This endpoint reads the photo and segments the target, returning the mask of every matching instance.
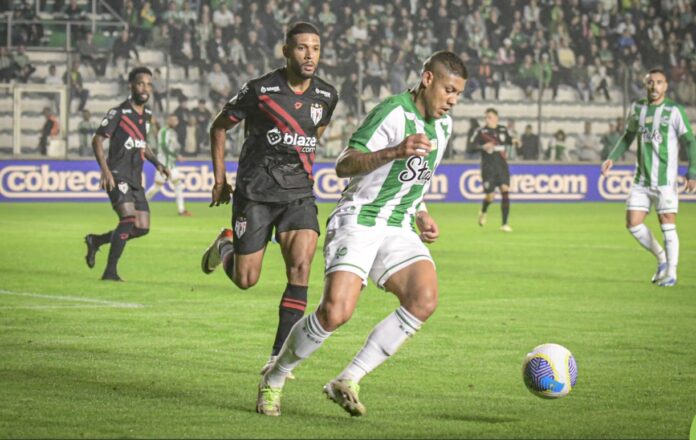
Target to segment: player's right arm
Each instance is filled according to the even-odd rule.
[[[120,120],[120,113],[118,108],[111,108],[97,129],[92,140],[92,147],[97,161],[101,170],[100,186],[107,191],[111,191],[116,185],[114,177],[110,170],[105,156],[103,143],[106,138],[111,138]]]
[[[638,116],[635,112],[635,103],[627,119],[626,126],[623,136],[619,139],[606,160],[601,164],[601,174],[605,176],[613,166],[614,161],[621,157],[630,146],[636,137],[638,129]]]
[[[244,119],[255,104],[255,95],[248,85],[244,84],[241,89],[223,108],[216,116],[211,126],[209,131],[211,146],[211,157],[215,182],[211,194],[211,207],[229,203],[231,198],[232,190],[231,186],[226,179],[225,155],[226,137],[226,132]]]
[[[336,173],[338,177],[351,177],[366,174],[392,161],[413,156],[426,156],[430,153],[431,147],[428,137],[424,134],[414,134],[405,138],[402,142],[395,146],[372,152],[364,152],[348,146],[339,156],[337,160]]]

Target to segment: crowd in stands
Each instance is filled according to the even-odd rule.
[[[108,62],[137,63],[139,46],[160,49],[170,55],[172,64],[182,66],[187,77],[195,69],[202,84],[208,85],[209,97],[216,109],[247,80],[283,63],[281,50],[285,26],[300,19],[317,25],[322,32],[322,56],[319,73],[337,86],[349,113],[356,114],[364,96],[378,97],[404,90],[418,72],[424,59],[436,49],[449,49],[462,55],[471,75],[464,96],[498,100],[501,86],[518,86],[529,100],[540,85],[555,100],[560,86],[571,87],[581,101],[610,100],[613,86],[626,86],[631,99],[644,97],[643,77],[647,69],[660,66],[667,72],[672,96],[685,105],[696,105],[696,16],[689,0],[360,0],[162,0],[106,0],[127,23],[127,28],[114,39],[110,53],[100,55],[93,45],[91,32],[77,33],[76,48],[83,61],[102,75]],[[42,31],[35,26],[26,26],[12,38],[18,48],[13,55],[0,48],[0,80],[27,81],[32,72],[22,45],[35,44]],[[52,10],[55,17],[78,19],[86,12],[74,1],[53,0]],[[80,88],[81,78],[69,74],[82,109],[89,92]],[[15,8],[14,15],[25,19],[34,15],[28,0],[25,8]],[[562,151],[563,133],[556,134],[556,146],[545,151]],[[358,75],[362,72],[362,90],[358,90]]]

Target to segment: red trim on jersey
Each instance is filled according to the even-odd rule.
[[[295,309],[301,311],[305,311],[306,307],[283,301],[282,303],[281,301],[281,306],[287,308]]]
[[[127,124],[132,127],[139,136],[139,138],[137,139],[143,140],[145,139],[140,130],[137,126],[133,121],[126,117],[122,117],[120,121],[126,121]]]
[[[119,123],[120,128],[124,130],[131,138],[135,139],[139,139],[137,136],[130,127],[122,121]]]
[[[263,112],[274,122],[283,133],[290,133],[290,131],[286,124],[268,109],[264,103],[259,103],[258,108]]]
[[[289,114],[276,102],[267,95],[263,95],[258,98],[266,104],[280,116],[287,121],[292,128],[300,135],[306,136],[304,131],[296,120]]]
[[[233,123],[237,123],[241,120],[232,115],[228,115],[228,117]]]

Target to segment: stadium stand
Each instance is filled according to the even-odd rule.
[[[435,49],[451,49],[466,58],[470,76],[464,101],[453,111],[457,133],[450,158],[465,159],[466,139],[471,117],[481,119],[485,108],[495,105],[503,122],[513,121],[520,135],[528,124],[541,135],[542,151],[560,129],[566,133],[570,161],[595,156],[576,152],[576,141],[583,135],[586,122],[591,122],[593,133],[601,138],[624,113],[629,102],[642,96],[641,80],[645,70],[659,65],[668,72],[672,97],[685,106],[693,119],[696,102],[696,15],[691,1],[531,0],[352,0],[270,0],[259,2],[248,0],[54,0],[12,0],[0,2],[0,41],[9,51],[0,52],[0,81],[45,83],[51,65],[57,66],[57,76],[62,77],[71,59],[78,59],[89,30],[94,30],[94,44],[107,61],[103,76],[88,59],[81,62],[84,89],[90,92],[87,108],[96,119],[121,100],[125,89],[124,76],[128,68],[140,64],[161,69],[165,110],[173,111],[180,96],[187,96],[191,107],[202,97],[214,114],[220,105],[211,100],[207,77],[214,63],[220,63],[234,91],[249,78],[282,64],[281,46],[284,26],[300,19],[317,24],[323,32],[323,61],[319,73],[344,94],[324,141],[328,157],[340,149],[343,122],[350,112],[358,117],[390,93],[396,93],[416,80],[421,61]],[[22,154],[36,154],[36,145],[44,119],[42,110],[53,103],[52,97],[30,92],[22,101]],[[0,87],[0,154],[12,154],[12,97]],[[69,118],[68,153],[72,156],[78,151],[80,114],[77,99],[72,99]],[[351,89],[360,103],[351,104]],[[196,154],[207,156],[205,149],[198,149]]]

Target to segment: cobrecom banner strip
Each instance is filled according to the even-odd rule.
[[[607,177],[600,176],[599,164],[575,165],[541,164],[519,164],[510,166],[511,176],[511,199],[517,201],[540,202],[611,201],[624,201],[632,183],[633,166],[616,166]],[[0,162],[0,201],[102,201],[107,199],[105,192],[99,188],[100,172],[95,161],[26,161],[6,160]],[[484,198],[478,164],[442,164],[432,178],[430,191],[426,198],[430,202],[476,202]],[[214,180],[210,162],[204,161],[189,161],[181,164],[178,169],[183,176],[186,199],[208,201]],[[315,193],[319,202],[337,201],[348,180],[336,177],[333,163],[316,163],[315,168]],[[154,200],[171,200],[174,196],[173,188],[168,182]],[[143,175],[145,189],[153,182],[155,170],[147,163]],[[237,163],[231,162],[227,164],[229,182],[235,182]],[[696,194],[683,194],[679,195],[681,201],[696,201]],[[685,167],[680,167],[680,176],[686,172]],[[680,190],[684,185],[684,179],[680,177]]]

